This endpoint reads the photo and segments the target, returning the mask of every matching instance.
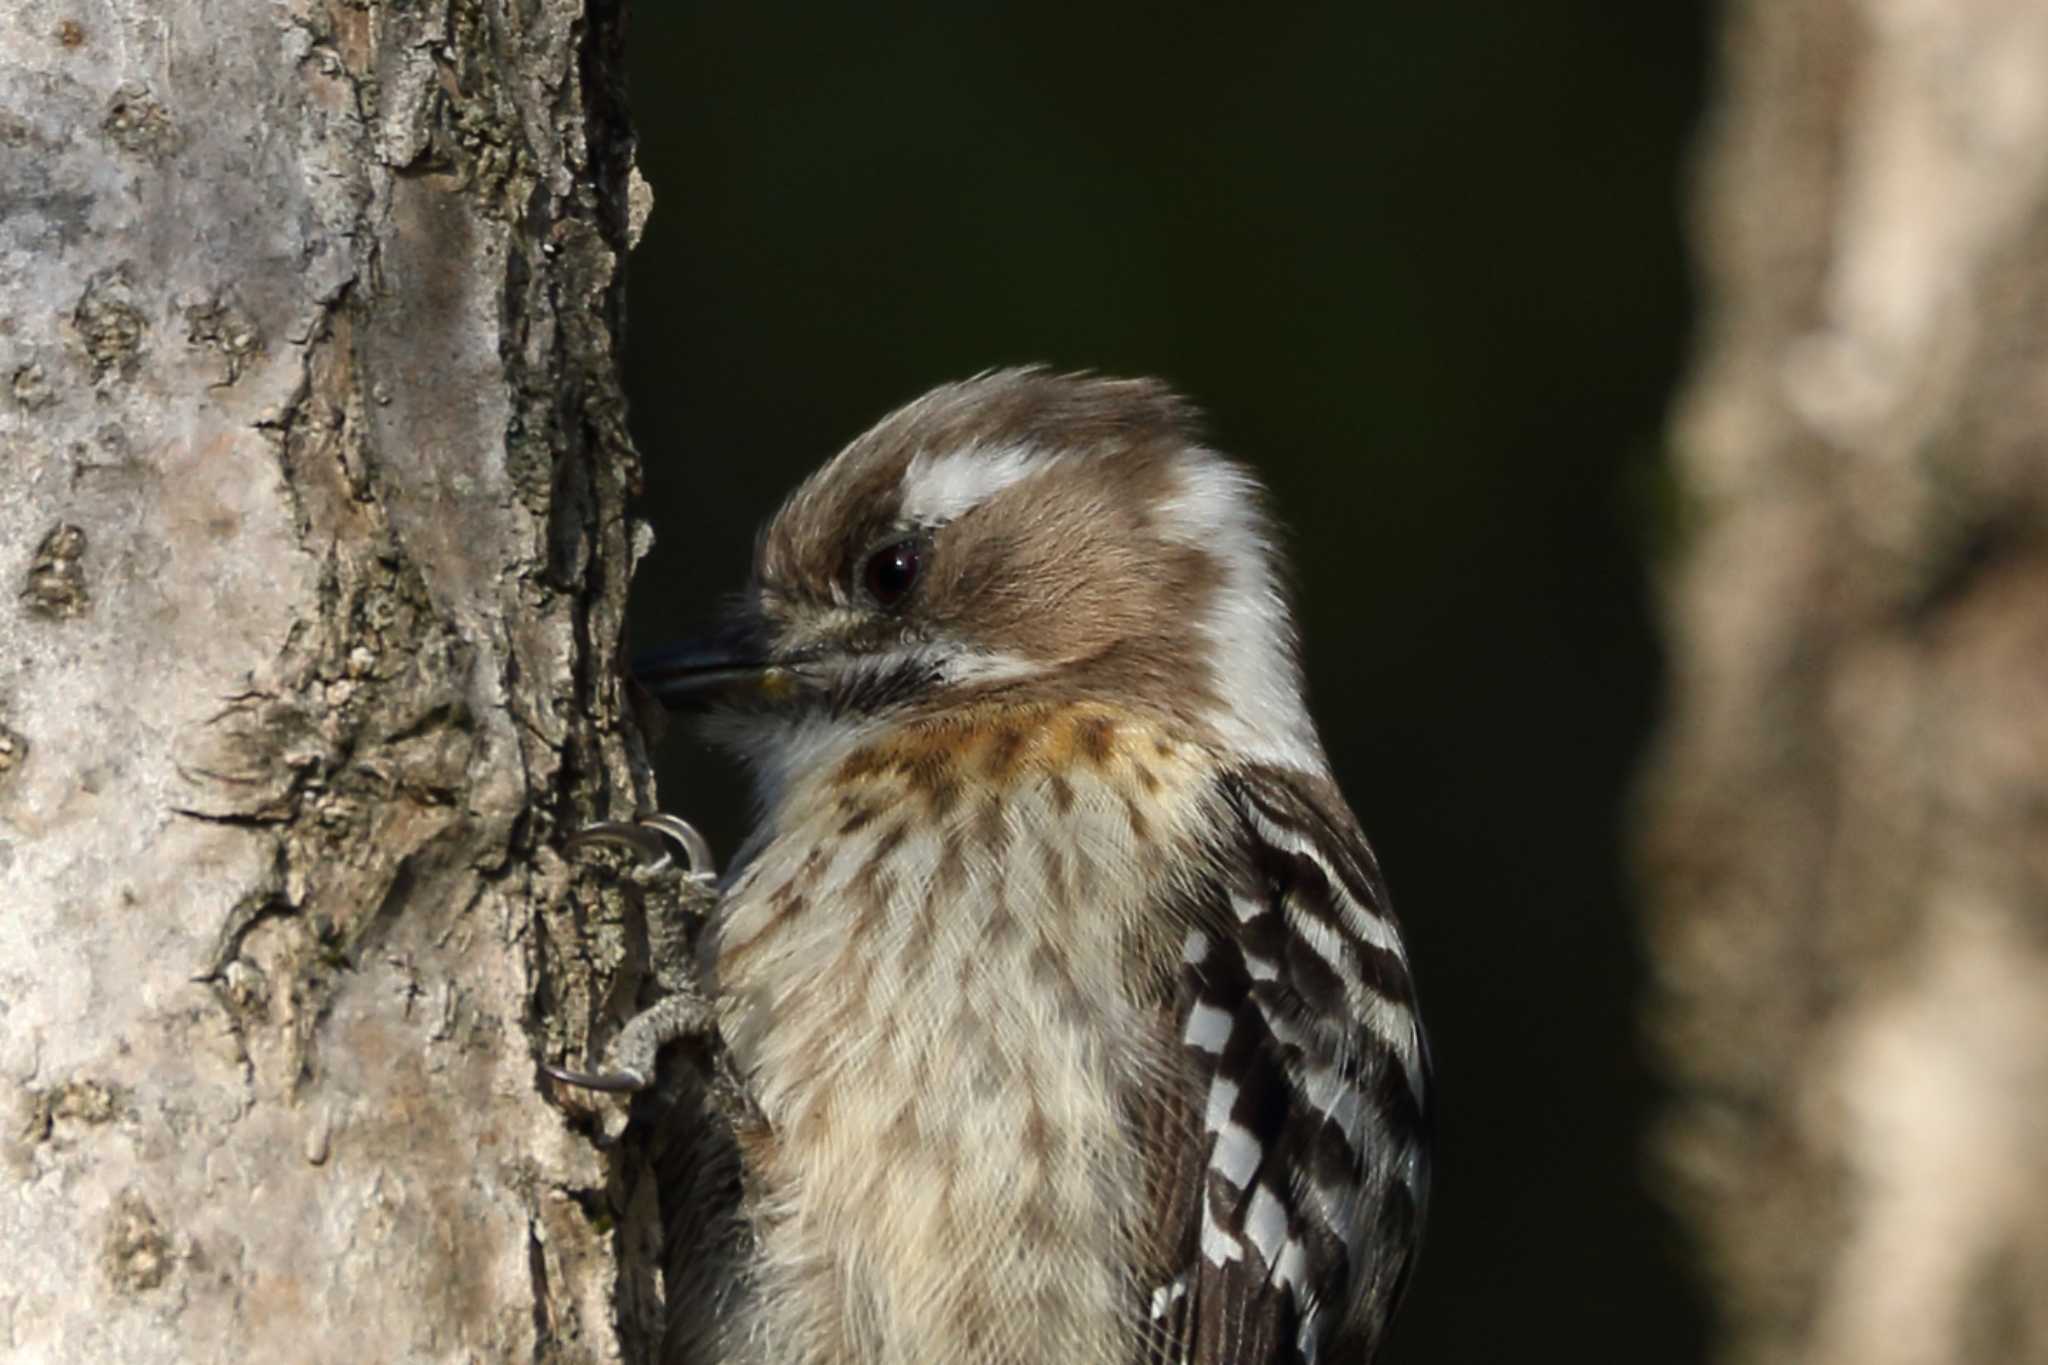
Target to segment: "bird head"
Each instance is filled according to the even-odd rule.
[[[1295,644],[1261,489],[1246,471],[1202,446],[1190,407],[1158,382],[1070,376],[1017,368],[938,388],[888,416],[802,482],[759,538],[751,584],[723,628],[705,639],[635,660],[635,677],[668,707],[705,711],[710,732],[757,762],[771,792],[803,765],[877,727],[987,701],[1097,700],[1164,713],[1193,734],[1252,759],[1320,769],[1321,751],[1305,709]]]

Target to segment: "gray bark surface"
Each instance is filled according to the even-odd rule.
[[[652,1202],[592,1144],[593,1114],[554,1107],[535,1073],[542,1056],[584,1061],[595,1021],[631,1005],[631,913],[554,850],[581,819],[630,812],[643,794],[611,660],[634,552],[622,506],[634,472],[611,355],[635,189],[616,80],[617,14],[576,0],[67,0],[0,3],[0,818],[0,1352],[18,1361],[620,1359],[653,1339]]]
[[[1707,311],[1696,368],[1675,423],[1680,549],[1664,583],[1672,663],[1667,725],[1648,788],[1643,855],[1658,983],[1653,1019],[1677,1097],[1660,1145],[1674,1195],[1703,1249],[1724,1325],[1718,1359],[1750,1365],[1958,1365],[2048,1360],[2048,653],[2048,9],[2034,0],[1739,0],[1724,7],[1721,98],[1709,128],[1695,224]]]

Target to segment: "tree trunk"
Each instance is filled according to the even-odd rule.
[[[70,5],[4,0],[0,18],[0,634],[0,1094],[12,1114],[0,1119],[0,1355],[27,1361],[620,1359],[651,1340],[650,1210],[537,1084],[542,1055],[584,1060],[590,1022],[627,1002],[630,913],[556,854],[566,828],[639,805],[642,779],[611,662],[633,553],[622,506],[634,472],[611,353],[634,190],[619,88],[617,4],[582,0],[88,0]]]
[[[1672,677],[1667,724],[1649,787],[1644,860],[1659,981],[1655,1020],[1677,1099],[1661,1146],[1680,1206],[1703,1247],[1725,1326],[1721,1359],[1751,1365],[1921,1365],[2048,1360],[2048,670],[2048,8],[2033,0],[1736,0],[1725,9],[1721,100],[1710,124],[1697,218],[1706,308],[1698,365],[1675,425],[1681,544],[1666,583]]]

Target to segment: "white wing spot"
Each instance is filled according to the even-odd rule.
[[[1291,1287],[1299,1293],[1307,1289],[1307,1265],[1306,1250],[1299,1237],[1289,1237],[1282,1249],[1272,1275],[1273,1283]]]
[[[1206,1130],[1213,1132],[1220,1131],[1222,1126],[1232,1121],[1232,1111],[1239,1090],[1235,1083],[1219,1077],[1212,1082],[1209,1092],[1205,1120]]]
[[[1209,1165],[1236,1189],[1245,1189],[1258,1167],[1263,1147],[1249,1130],[1234,1122],[1226,1122],[1217,1132],[1217,1142]]]
[[[1371,991],[1365,991],[1360,1017],[1367,1028],[1394,1051],[1411,1093],[1420,1101],[1423,1097],[1423,1080],[1419,1037],[1414,1015],[1408,1006]]]
[[[1197,1002],[1191,1009],[1184,1032],[1184,1043],[1212,1054],[1221,1054],[1232,1032],[1234,1018],[1229,1012]]]
[[[1285,851],[1307,857],[1322,869],[1348,929],[1363,941],[1403,962],[1407,961],[1405,948],[1392,921],[1360,902],[1346,891],[1343,883],[1319,848],[1296,831],[1279,825],[1254,808],[1249,814],[1258,834],[1270,844]]]
[[[1333,1067],[1319,1066],[1308,1070],[1303,1079],[1303,1092],[1310,1105],[1328,1120],[1336,1124],[1353,1153],[1363,1153],[1363,1140],[1364,1116],[1357,1086]]]
[[[1187,1283],[1185,1275],[1176,1278],[1168,1284],[1156,1288],[1151,1296],[1150,1315],[1154,1321],[1161,1320],[1172,1306],[1187,1295]]]
[[[1341,982],[1347,998],[1357,1005],[1364,993],[1364,987],[1351,953],[1336,929],[1315,915],[1296,912],[1287,916],[1290,927],[1296,936],[1310,947],[1331,969]]]
[[[1253,1193],[1246,1212],[1245,1221],[1246,1234],[1269,1267],[1277,1266],[1288,1237],[1288,1222],[1285,1208],[1265,1185],[1260,1185]]]
[[[1200,1243],[1204,1257],[1213,1264],[1222,1266],[1243,1257],[1244,1249],[1238,1238],[1216,1224],[1212,1212],[1205,1204],[1200,1232]]]
[[[1232,1113],[1239,1089],[1236,1084],[1219,1077],[1211,1082],[1205,1118],[1205,1129],[1217,1136],[1210,1166],[1236,1187],[1242,1189],[1256,1170],[1262,1154],[1262,1146],[1252,1133],[1234,1120]]]
[[[1297,1348],[1303,1360],[1309,1365],[1315,1365],[1320,1356],[1320,1346],[1319,1311],[1312,1306],[1303,1309],[1301,1324],[1297,1337]]]

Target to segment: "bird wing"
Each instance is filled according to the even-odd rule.
[[[1151,1219],[1139,1255],[1137,1361],[1145,1365],[1269,1365],[1371,1360],[1407,1280],[1421,1228],[1428,1183],[1427,1056],[1405,955],[1370,851],[1334,785],[1285,770],[1256,768],[1227,778],[1225,795],[1236,824],[1222,867],[1193,918],[1174,995],[1163,1011],[1186,1085],[1166,1085],[1136,1112]]]

